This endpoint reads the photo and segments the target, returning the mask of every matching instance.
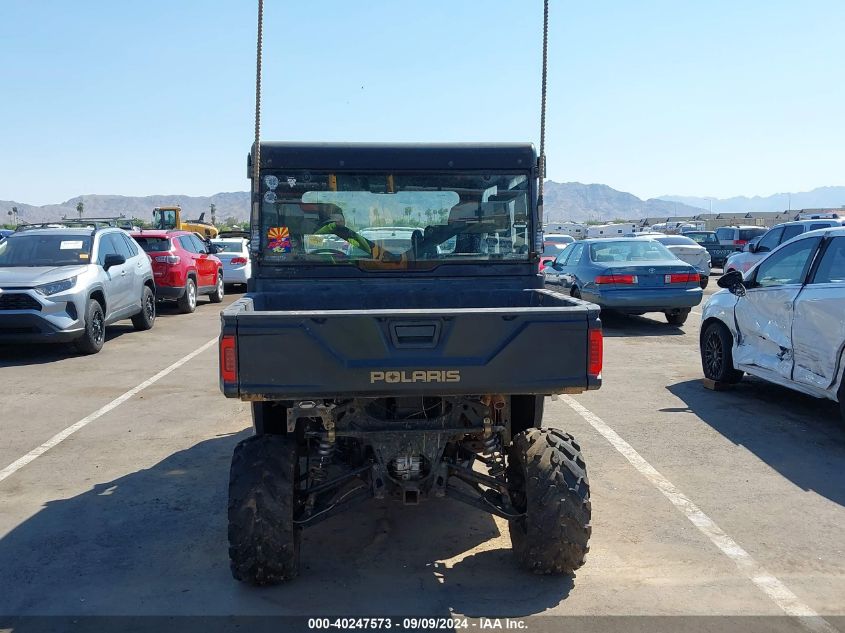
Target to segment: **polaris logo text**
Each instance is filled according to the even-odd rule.
[[[382,383],[394,384],[407,383],[456,383],[461,381],[460,370],[417,370],[415,371],[376,371],[370,372],[370,380],[371,384]]]

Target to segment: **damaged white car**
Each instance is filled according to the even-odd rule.
[[[832,228],[809,232],[781,245],[744,275],[735,270],[719,278],[718,285],[724,289],[714,294],[703,309],[700,348],[703,370],[706,377],[719,382],[736,383],[746,373],[813,396],[838,401],[845,421],[845,386],[843,382],[845,333],[845,228]]]

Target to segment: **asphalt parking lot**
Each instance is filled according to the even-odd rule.
[[[0,347],[0,595],[0,615],[429,615],[510,616],[553,615],[714,615],[809,616],[791,622],[785,630],[835,630],[845,612],[845,432],[835,403],[819,401],[750,378],[728,392],[703,389],[698,353],[699,315],[694,313],[683,328],[668,327],[662,315],[605,318],[605,370],[602,390],[548,402],[544,424],[572,432],[582,445],[591,478],[593,531],[587,563],[574,578],[536,577],[512,565],[505,523],[447,498],[412,507],[372,502],[305,532],[302,577],[284,586],[257,589],[239,585],[229,575],[226,538],[226,491],[229,461],[234,445],[250,433],[247,404],[225,399],[218,392],[216,346],[219,307],[202,302],[193,316],[164,308],[152,332],[135,332],[129,324],[111,327],[102,353],[80,357],[64,346]],[[45,442],[49,449],[33,457],[30,453]]]

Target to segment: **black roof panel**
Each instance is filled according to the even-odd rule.
[[[443,170],[476,169],[523,170],[536,167],[537,157],[533,145],[528,143],[399,144],[338,143],[261,142],[261,169],[273,168],[345,170]]]

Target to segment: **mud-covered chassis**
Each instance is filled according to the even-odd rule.
[[[538,573],[569,573],[583,564],[590,532],[589,486],[579,446],[570,435],[554,429],[536,429],[542,416],[542,397],[527,396],[484,396],[480,397],[414,397],[291,402],[287,403],[254,403],[257,435],[238,445],[233,461],[229,509],[233,572],[239,579],[258,584],[273,583],[297,576],[301,531],[365,500],[389,495],[411,505],[426,497],[451,497],[508,520],[515,554],[522,565]],[[256,510],[263,519],[255,522]]]

